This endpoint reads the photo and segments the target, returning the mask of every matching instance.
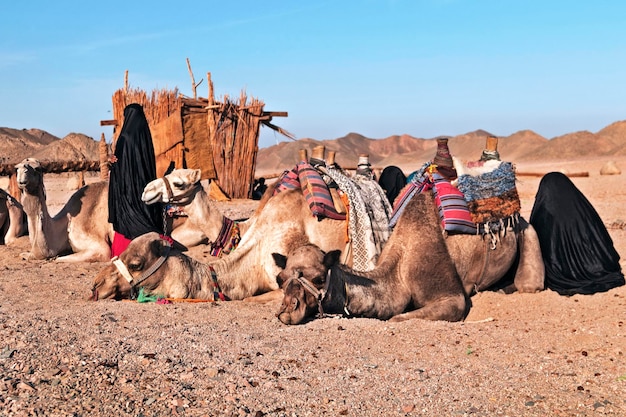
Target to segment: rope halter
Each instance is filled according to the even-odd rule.
[[[125,264],[118,256],[113,257],[111,261],[121,275],[127,280],[131,287],[130,294],[131,299],[136,299],[136,288],[143,282],[151,276],[161,267],[168,257],[170,253],[172,245],[169,240],[163,239],[165,251],[158,259],[135,280]]]
[[[331,273],[331,269],[328,269],[324,288],[320,290],[313,283],[313,282],[303,276],[302,272],[298,270],[295,275],[291,277],[284,283],[283,287],[286,288],[292,281],[296,281],[301,284],[305,291],[314,296],[317,302],[318,308],[318,318],[322,318],[326,316],[323,310],[322,303],[326,295],[328,290]]]

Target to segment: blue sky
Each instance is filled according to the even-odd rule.
[[[129,85],[147,90],[178,87],[183,94],[193,95],[185,59],[189,58],[196,80],[205,79],[198,89],[199,96],[207,97],[206,72],[211,72],[216,95],[238,96],[241,90],[266,102],[265,110],[289,112],[288,118],[274,118],[274,122],[300,138],[335,139],[353,131],[372,138],[383,138],[400,133],[422,138],[465,133],[481,128],[503,137],[528,128],[548,138],[580,130],[597,131],[613,122],[626,119],[626,1],[499,0],[277,1],[206,1],[193,3],[125,1],[22,1],[4,2],[0,6],[0,127],[42,129],[60,137],[76,131],[99,139],[102,132],[110,140],[112,127],[100,127],[100,120],[112,118],[112,93],[123,86],[125,70],[129,70]],[[263,127],[259,146],[266,147],[287,139]]]

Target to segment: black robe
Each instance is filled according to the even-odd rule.
[[[109,186],[109,220],[113,225],[114,230],[129,239],[133,239],[148,232],[163,232],[162,208],[161,204],[146,205],[141,199],[144,188],[148,183],[156,178],[156,163],[152,139],[148,124],[142,107],[138,104],[129,104],[124,111],[124,122],[116,143],[114,153],[118,161],[111,164]]]
[[[396,166],[387,166],[382,172],[378,181],[379,184],[384,191],[391,205],[393,205],[395,199],[406,184],[407,180],[401,169]]]
[[[529,221],[538,233],[542,254],[545,265],[545,286],[563,295],[586,294],[606,291],[625,284],[619,261],[620,257],[614,247],[613,242],[602,220],[591,204],[566,175],[558,172],[552,172],[545,175],[541,180]]]

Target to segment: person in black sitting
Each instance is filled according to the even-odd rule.
[[[541,180],[531,213],[530,222],[537,232],[545,267],[545,286],[563,295],[588,294],[607,291],[626,283],[619,263],[620,257],[602,220],[591,204],[566,175],[558,172],[552,172],[545,175]]]

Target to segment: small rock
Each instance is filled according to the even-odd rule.
[[[619,175],[621,174],[621,170],[619,169],[614,161],[608,161],[601,167],[600,171],[600,175]]]

